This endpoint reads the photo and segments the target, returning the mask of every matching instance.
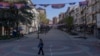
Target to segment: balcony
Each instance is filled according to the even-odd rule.
[[[100,2],[100,0],[96,0],[96,3]]]
[[[96,4],[96,1],[94,0],[90,3],[93,5]]]
[[[87,18],[87,23],[88,25],[93,24],[95,24],[95,20],[94,20],[91,18]]]

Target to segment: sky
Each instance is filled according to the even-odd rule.
[[[70,6],[74,6],[73,5],[65,4],[67,5],[63,8],[59,9],[54,9],[50,6],[49,6],[45,8],[46,10],[47,18],[51,20],[52,20],[53,17],[58,17],[59,14],[66,11],[68,10],[66,9]],[[85,1],[83,0],[32,0],[33,4],[54,4],[65,3],[76,2],[76,6],[80,1]],[[40,7],[42,6],[38,6],[36,7]],[[44,8],[44,7],[43,6],[43,8]]]

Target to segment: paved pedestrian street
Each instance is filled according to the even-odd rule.
[[[44,51],[45,55],[43,56],[100,56],[100,46],[96,46],[95,43],[95,41],[90,40],[92,41],[90,41],[86,39],[78,39],[74,38],[66,33],[56,29],[52,29],[46,34],[40,34],[40,38],[42,38],[44,43]],[[26,37],[16,40],[10,40],[0,41],[0,56],[42,56],[37,54],[38,52],[38,46],[37,48],[39,41],[37,38],[37,34],[33,33],[35,34],[32,34],[26,35]]]

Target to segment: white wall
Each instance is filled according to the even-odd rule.
[[[34,14],[34,18],[33,19],[35,20],[32,20],[32,24],[31,27],[32,25],[31,31],[37,31],[38,29],[38,27],[39,23],[38,25],[39,21],[39,13],[35,10],[37,9],[32,9],[32,10]],[[32,30],[32,28],[33,28],[33,29]]]

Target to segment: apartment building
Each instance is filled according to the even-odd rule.
[[[80,9],[79,5],[76,5],[74,8],[74,15],[73,13],[74,17],[73,15],[74,22],[73,20],[74,28],[76,31],[79,31],[80,29],[81,24],[82,26],[82,22],[80,22],[80,18],[81,14],[80,13]]]
[[[87,19],[86,17],[87,21],[88,30],[91,30],[89,31],[95,34],[96,31],[99,31],[96,29],[99,29],[100,27],[100,0],[87,0],[88,2],[88,6],[86,7],[87,11],[87,17],[86,15]]]
[[[80,5],[81,4],[69,7],[68,8],[66,12],[65,11],[65,16],[72,16],[74,19],[74,23],[73,21],[74,25],[74,28],[79,30],[80,31],[84,32],[85,30],[87,34],[88,33],[93,34],[97,31],[100,31],[99,28],[100,30],[100,0],[85,0],[87,1],[82,1],[82,4]],[[63,17],[58,17],[61,18]],[[60,16],[61,16],[61,15],[60,14]]]
[[[59,21],[62,21],[60,20],[64,19],[65,13],[63,12],[61,13],[60,13],[58,17],[59,17]]]
[[[39,22],[39,13],[34,7],[31,12],[32,12],[34,17],[33,18],[31,26],[30,24],[29,32],[33,32],[38,30]]]
[[[40,25],[44,24],[42,20],[43,18],[41,16],[44,16],[46,19],[46,9],[40,7],[36,9],[39,13],[40,15],[40,21],[39,20],[40,24]]]
[[[58,22],[58,17],[53,17],[53,24],[57,24]]]
[[[20,24],[19,27],[22,28],[23,28],[23,32],[26,34],[31,33],[38,30],[39,22],[39,13],[35,7],[31,5],[33,4],[31,0],[25,0],[27,1],[27,5],[31,7],[31,9],[27,9],[27,13],[28,12],[33,14],[31,15],[35,17],[32,17],[31,22],[31,24]],[[29,19],[29,17],[25,17],[28,19]]]
[[[34,14],[32,15],[36,17],[33,17],[33,19],[31,19],[31,23],[33,24],[28,24],[27,25],[26,20],[22,19],[26,22],[24,23],[23,24],[20,20],[18,24],[18,28],[23,29],[24,33],[27,34],[30,32],[33,32],[36,28],[37,30],[38,22],[37,24],[38,19],[37,21],[38,16],[38,12],[36,11],[34,6],[32,6],[33,4],[31,0],[0,0],[0,2],[6,2],[10,4],[11,2],[12,5],[17,3],[21,4],[25,4],[30,7],[32,8],[30,9],[27,8],[27,12],[30,13]],[[3,26],[1,28],[0,26],[1,33],[0,34],[3,35],[4,35],[5,29]],[[26,16],[22,13],[19,11],[21,10],[17,11],[20,12],[18,13],[22,15],[26,17],[24,18],[27,18],[29,21],[30,18]],[[28,21],[27,20],[27,22],[28,22]],[[34,28],[35,28],[35,29],[34,30]]]
[[[38,8],[37,9],[38,12],[46,15],[46,10],[43,8],[40,7]]]

